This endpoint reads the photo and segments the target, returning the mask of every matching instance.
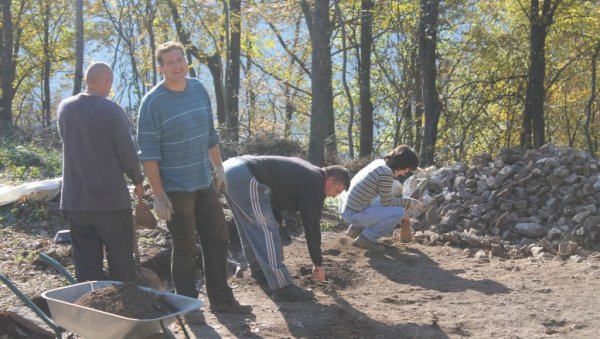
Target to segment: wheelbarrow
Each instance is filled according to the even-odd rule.
[[[143,338],[151,334],[162,331],[167,334],[166,326],[183,314],[201,307],[203,303],[199,300],[167,292],[162,292],[144,287],[139,287],[145,290],[157,295],[175,310],[170,313],[154,319],[133,319],[75,304],[75,301],[85,294],[97,289],[108,287],[122,282],[112,281],[90,281],[50,290],[42,293],[42,297],[47,301],[53,320],[60,326],[83,337],[96,338]]]
[[[65,329],[82,336],[93,338],[103,337],[110,338],[140,338],[158,332],[162,329],[166,338],[169,332],[166,328],[176,317],[186,337],[190,338],[181,319],[180,315],[201,307],[203,303],[199,300],[166,292],[157,291],[149,288],[140,287],[148,291],[159,295],[175,310],[161,317],[152,319],[133,319],[73,304],[79,297],[95,289],[106,287],[121,283],[114,281],[98,281],[78,283],[60,263],[43,253],[39,253],[40,257],[58,270],[72,285],[43,292],[42,296],[47,302],[52,318],[48,317],[44,312],[15,286],[8,278],[0,274],[0,279],[38,316],[53,330],[57,338],[61,338]]]

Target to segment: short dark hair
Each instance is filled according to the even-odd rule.
[[[325,172],[326,178],[329,177],[333,177],[335,182],[338,183],[343,183],[346,189],[348,189],[350,185],[350,178],[348,170],[342,166],[338,165],[332,165],[323,168]]]
[[[163,61],[162,59],[162,55],[170,51],[175,49],[179,49],[182,53],[182,54],[185,58],[185,50],[183,44],[173,41],[168,41],[158,46],[156,50],[155,54],[158,64],[162,66]]]
[[[384,158],[387,166],[393,170],[402,169],[408,169],[413,170],[419,167],[419,158],[415,151],[408,145],[402,144],[404,145],[400,145],[387,154]]]

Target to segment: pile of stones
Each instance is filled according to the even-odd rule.
[[[424,210],[412,215],[416,241],[448,243],[484,249],[479,255],[509,257],[538,256],[550,256],[577,257],[579,251],[600,251],[600,170],[599,161],[585,152],[567,148],[558,148],[551,144],[547,144],[537,150],[503,149],[493,158],[488,152],[474,155],[469,165],[459,163],[440,168],[430,167],[404,181],[403,194],[421,199],[426,206]]]

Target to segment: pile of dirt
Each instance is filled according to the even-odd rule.
[[[169,314],[173,313],[174,309],[159,295],[142,289],[132,282],[121,283],[112,286],[92,291],[80,297],[75,303],[79,305],[126,317],[136,319],[150,319],[159,318]]]

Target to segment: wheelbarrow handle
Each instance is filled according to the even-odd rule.
[[[7,278],[4,275],[0,274],[0,280],[6,284],[12,291],[19,298],[33,311],[55,332],[57,338],[62,338],[61,334],[64,330],[56,325],[46,314],[25,295]]]
[[[46,254],[42,252],[39,252],[39,255],[42,259],[55,268],[63,275],[66,277],[70,284],[73,284],[77,283],[76,279],[57,261]]]

